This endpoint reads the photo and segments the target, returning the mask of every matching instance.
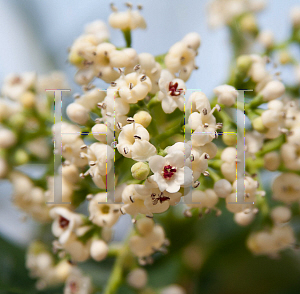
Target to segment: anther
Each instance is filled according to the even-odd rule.
[[[204,171],[203,174],[205,176],[209,176],[211,174],[207,171]]]
[[[135,122],[135,121],[132,117],[128,117],[127,120],[127,122]]]
[[[144,9],[143,8],[143,6],[141,5],[137,5],[137,9],[140,10]]]
[[[80,94],[79,93],[75,93],[73,96],[74,99],[76,99],[80,98]]]
[[[118,123],[116,124],[118,129],[121,130],[122,130],[122,124],[120,122],[116,122]]]
[[[193,188],[198,188],[200,186],[200,182],[199,181],[195,181],[193,184]]]
[[[133,203],[134,203],[134,201],[132,197],[133,196],[129,196],[130,201]]]
[[[195,159],[193,154],[190,155],[190,160],[193,162]]]
[[[108,112],[107,111],[106,116],[111,117],[112,115],[112,113],[110,112]]]
[[[88,194],[86,197],[86,198],[88,201],[92,200],[93,196],[92,194]]]
[[[146,75],[143,75],[140,79],[141,82],[145,81],[147,77]]]
[[[204,156],[205,159],[209,159],[210,157],[208,153],[205,153]]]
[[[125,214],[122,209],[121,207],[120,209],[119,209],[122,215],[126,215]]]
[[[94,161],[90,161],[89,164],[91,166],[95,166],[96,164],[96,162]]]
[[[133,89],[133,83],[129,83],[129,88],[130,90]]]
[[[204,115],[207,115],[208,111],[206,108],[202,108],[204,109],[202,111]]]
[[[125,6],[129,8],[132,8],[133,6],[134,5],[130,2],[125,2]]]
[[[87,149],[87,145],[83,145],[79,148],[82,150]]]
[[[111,81],[111,86],[114,87],[118,84],[117,83],[113,81],[112,83]]]
[[[125,154],[128,154],[129,151],[127,147],[124,147],[123,149]]]
[[[85,178],[84,174],[82,173],[80,173],[79,177],[83,179],[84,178]]]
[[[137,139],[141,140],[141,137],[137,135],[134,135],[134,138]]]
[[[139,64],[135,65],[133,69],[134,71],[138,71],[141,67],[141,66],[142,65]]]

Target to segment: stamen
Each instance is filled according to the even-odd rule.
[[[145,81],[147,77],[146,75],[143,75],[140,79],[141,82]]]

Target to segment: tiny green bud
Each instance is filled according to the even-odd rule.
[[[131,170],[133,178],[137,179],[138,180],[145,180],[149,174],[150,170],[149,166],[146,163],[142,162],[137,162],[139,163],[135,163],[131,168]]]
[[[236,136],[235,134],[229,134],[223,133],[222,138],[223,142],[228,146],[231,146],[236,145],[237,141]]]
[[[68,59],[71,64],[75,65],[79,65],[83,62],[84,58],[77,54],[77,52],[71,51],[69,54]]]
[[[22,149],[18,149],[15,154],[14,157],[15,162],[17,165],[21,165],[26,164],[29,160],[29,156],[26,151]]]
[[[148,127],[151,122],[152,118],[150,114],[148,112],[144,111],[139,111],[139,112],[135,114],[133,118],[135,121],[135,122],[140,124],[146,128]]]
[[[245,74],[247,73],[250,68],[252,64],[252,57],[251,59],[250,55],[242,55],[238,57],[237,62],[237,68],[238,72]]]
[[[266,127],[264,125],[261,117],[259,117],[261,116],[257,117],[252,121],[252,125],[255,130],[261,133],[263,133],[267,131]]]

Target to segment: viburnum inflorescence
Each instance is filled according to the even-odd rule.
[[[138,28],[147,28],[141,12],[142,7],[126,3],[128,10],[120,12],[114,4],[110,5],[113,11],[108,21],[111,27],[122,30],[127,47],[118,48],[112,44],[106,24],[100,20],[90,23],[69,49],[68,62],[76,67],[75,82],[82,86],[82,93],[74,95],[74,102],[69,104],[66,111],[69,121],[59,122],[62,133],[62,200],[71,204],[46,204],[54,195],[53,159],[51,138],[55,133],[51,108],[53,101],[49,92],[45,93],[45,88],[62,89],[68,86],[65,77],[57,72],[40,77],[34,73],[12,74],[6,78],[1,90],[0,111],[0,178],[9,179],[13,186],[13,204],[41,223],[52,222],[53,245],[52,250],[40,241],[31,242],[25,262],[39,290],[65,282],[64,293],[92,293],[96,291],[90,278],[84,275],[77,264],[92,259],[99,262],[112,255],[116,260],[104,293],[115,293],[121,283],[125,281],[134,289],[151,291],[142,293],[186,293],[182,287],[174,285],[154,290],[148,284],[147,272],[140,267],[158,261],[159,256],[168,252],[168,246],[172,246],[165,230],[171,222],[184,216],[193,222],[212,211],[219,217],[224,209],[233,213],[233,219],[240,226],[253,226],[246,243],[249,250],[258,255],[278,256],[281,250],[295,247],[297,242],[292,226],[288,223],[295,213],[291,206],[300,201],[300,139],[299,64],[282,49],[286,44],[277,46],[270,34],[259,32],[254,13],[263,8],[262,1],[213,0],[209,9],[209,20],[212,26],[227,25],[235,35],[236,24],[248,36],[234,41],[235,60],[230,78],[226,83],[216,86],[211,101],[201,90],[188,94],[187,81],[196,67],[196,58],[202,40],[197,33],[189,33],[171,47],[167,53],[157,56],[147,53],[138,53],[131,46],[131,32]],[[235,203],[237,187],[236,167],[240,160],[237,156],[234,135],[237,125],[229,110],[240,108],[237,89],[253,89],[247,94],[243,111],[250,123],[246,129],[244,194],[245,204]],[[273,73],[275,63],[273,54],[277,49],[281,55],[282,64],[290,64],[296,68],[297,85],[286,87],[278,73]],[[123,220],[126,214],[131,215],[133,226],[125,242],[118,242],[113,238],[114,227]],[[16,168],[27,163],[45,163],[49,166],[43,177],[36,179]],[[292,11],[292,36],[288,42],[299,44],[300,20],[298,8]],[[263,170],[278,171],[269,192],[259,172]],[[249,39],[263,46],[263,54],[245,54],[250,51]],[[107,83],[108,87],[105,91],[96,86],[98,78]],[[107,198],[107,191],[114,189],[114,202]],[[191,140],[186,140],[185,129],[191,129]],[[187,106],[191,109],[190,117],[184,117]],[[85,202],[87,206],[85,213],[78,207]],[[112,180],[107,177],[112,170],[116,174]],[[194,250],[196,244],[189,244]],[[87,132],[92,136],[82,136]],[[165,212],[166,218],[160,217]]]

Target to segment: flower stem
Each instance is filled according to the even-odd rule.
[[[129,29],[125,29],[127,30],[122,30],[124,38],[126,42],[126,47],[129,48],[131,47],[132,38],[131,37],[131,30]]]

